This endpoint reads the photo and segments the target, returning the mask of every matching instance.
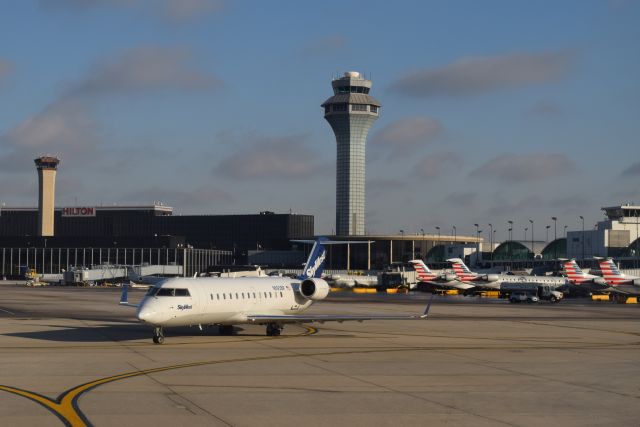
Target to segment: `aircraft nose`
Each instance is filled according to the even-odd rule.
[[[144,322],[151,323],[153,323],[156,314],[155,310],[152,309],[143,305],[138,311],[137,316],[138,319]]]
[[[141,310],[137,315],[138,319],[142,321],[147,321],[152,316],[152,312],[148,310]]]

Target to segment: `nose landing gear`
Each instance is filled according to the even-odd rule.
[[[276,323],[271,323],[266,325],[266,335],[269,336],[278,336],[280,335],[283,328],[283,326]]]
[[[164,341],[164,335],[163,328],[161,327],[156,327],[154,328],[153,337],[153,342],[156,344],[162,344]]]

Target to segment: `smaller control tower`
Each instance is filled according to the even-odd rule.
[[[38,218],[38,232],[40,236],[49,237],[54,235],[54,216],[55,194],[55,182],[57,167],[60,161],[57,157],[43,156],[34,160],[38,171],[39,185]]]

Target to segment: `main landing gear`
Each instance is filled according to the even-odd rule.
[[[266,327],[266,335],[269,336],[279,336],[283,328],[283,326],[276,323],[268,323]]]
[[[164,335],[163,328],[161,327],[156,327],[154,328],[153,337],[153,342],[156,344],[162,344],[164,341]]]

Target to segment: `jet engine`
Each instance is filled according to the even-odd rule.
[[[450,282],[455,281],[458,279],[456,275],[451,273],[447,273],[442,276],[442,277],[446,282]]]
[[[303,281],[300,285],[300,294],[304,297],[310,300],[317,301],[326,298],[330,291],[330,287],[325,280],[317,278],[310,278]]]
[[[483,276],[483,280],[487,281],[488,282],[496,282],[500,280],[500,279],[499,275],[495,274],[488,274]]]
[[[634,279],[632,283],[636,286],[640,286],[640,278],[636,279]]]
[[[603,286],[608,286],[608,285],[604,278],[600,277],[597,277],[592,279],[593,283]]]

